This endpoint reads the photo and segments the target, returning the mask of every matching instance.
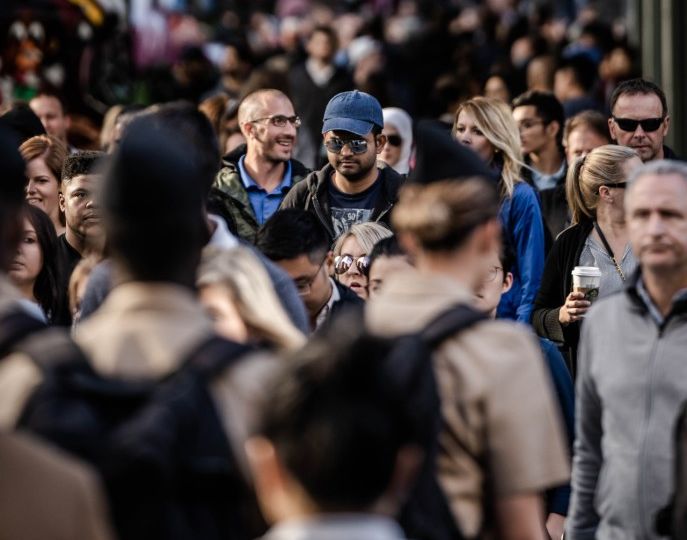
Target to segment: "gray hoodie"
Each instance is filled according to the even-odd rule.
[[[680,405],[687,397],[687,299],[675,298],[671,312],[663,321],[651,314],[652,302],[643,296],[636,276],[626,290],[601,301],[591,309],[583,325],[578,358],[575,453],[573,463],[573,494],[567,524],[567,539],[650,539],[661,538],[654,532],[656,513],[669,502],[673,489],[673,434]]]

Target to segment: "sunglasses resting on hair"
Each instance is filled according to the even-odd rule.
[[[618,118],[613,115],[613,119],[620,129],[627,132],[634,132],[640,124],[644,132],[654,132],[660,128],[665,118],[650,118],[639,120],[624,118]]]

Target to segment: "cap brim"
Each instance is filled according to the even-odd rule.
[[[345,131],[353,133],[360,136],[367,136],[372,130],[374,123],[348,118],[331,118],[324,121],[322,129],[322,134],[332,131]]]

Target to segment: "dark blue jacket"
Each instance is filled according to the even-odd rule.
[[[514,279],[512,289],[502,296],[497,311],[497,317],[516,320],[526,324],[530,323],[534,302],[539,288],[545,261],[545,242],[543,221],[538,197],[533,188],[525,182],[518,182],[515,187],[513,197],[504,199],[501,205],[499,216],[502,227],[516,255],[515,265],[512,270]]]
[[[539,337],[540,346],[550,372],[564,423],[567,440],[567,446],[571,457],[574,438],[574,387],[572,378],[563,358],[556,345],[552,341]],[[571,488],[570,483],[547,491],[546,496],[546,513],[555,513],[566,516],[571,494]]]

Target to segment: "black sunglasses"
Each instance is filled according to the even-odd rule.
[[[639,120],[624,118],[618,118],[613,116],[614,121],[622,131],[629,132],[634,132],[640,124],[644,132],[654,132],[660,128],[665,118],[650,118]]]
[[[343,254],[345,255],[336,256],[334,263],[335,263],[334,270],[337,275],[347,272],[354,263],[360,274],[367,276],[369,271],[370,259],[368,256],[361,256],[356,258],[348,254]]]
[[[627,188],[628,184],[627,182],[619,182],[617,183],[605,183],[600,186],[601,187],[606,186],[604,187],[613,188],[623,189]]]
[[[362,154],[366,152],[368,148],[368,144],[366,140],[360,139],[343,140],[336,138],[332,138],[324,143],[328,151],[337,154],[341,153],[343,147],[347,145],[353,154]]]
[[[393,134],[387,136],[387,143],[393,146],[397,147],[402,145],[403,140],[399,135]]]

